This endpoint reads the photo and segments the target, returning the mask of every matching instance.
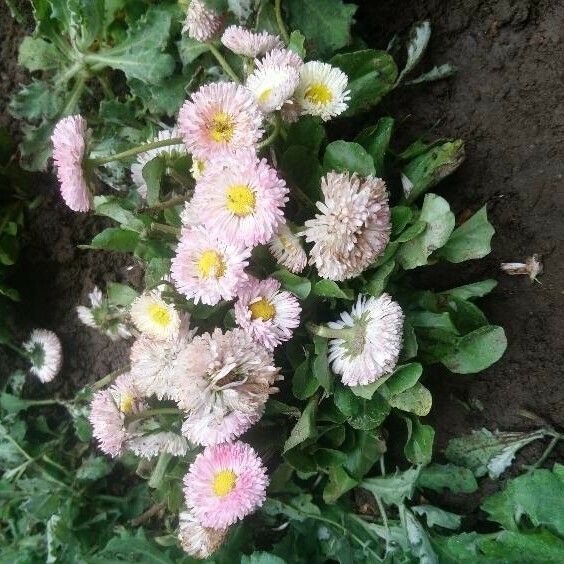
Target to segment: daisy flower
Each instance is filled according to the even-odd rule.
[[[311,61],[306,63],[301,67],[299,83],[295,93],[295,98],[301,109],[302,115],[313,115],[320,116],[322,120],[326,121],[344,112],[348,106],[347,102],[350,98],[350,93],[347,89],[348,81],[348,76],[339,69],[328,64],[316,61]]]
[[[159,291],[152,291],[141,294],[133,301],[130,308],[130,315],[133,322],[137,329],[143,333],[155,339],[171,339],[177,337],[180,326],[180,317],[173,305],[169,304],[162,299]]]
[[[121,338],[130,338],[131,334],[127,326],[124,322],[125,312],[104,298],[99,288],[94,287],[93,291],[89,293],[90,307],[82,306],[77,306],[76,309],[80,321],[87,326],[99,330],[112,340],[115,341]]]
[[[92,200],[92,194],[86,180],[83,164],[86,155],[87,135],[87,127],[86,120],[79,115],[73,115],[61,119],[57,124],[51,138],[53,145],[53,157],[60,186],[61,194],[67,206],[74,211],[85,212],[91,210]]]
[[[184,551],[191,556],[200,559],[204,559],[210,557],[221,545],[224,541],[227,535],[228,529],[217,529],[202,526],[191,512],[181,512],[179,516],[179,540]]]
[[[193,299],[196,304],[200,302],[209,305],[214,305],[223,299],[229,300],[235,297],[238,287],[248,278],[244,270],[248,263],[250,251],[239,245],[217,240],[201,227],[190,229],[184,229],[177,247],[176,254],[172,261],[171,275],[177,289],[189,299]]]
[[[221,158],[210,160],[202,177],[196,186],[194,197],[191,203],[194,207],[197,216],[212,236],[222,240],[249,247],[264,243],[270,240],[283,220],[283,208],[287,200],[288,190],[284,181],[278,177],[276,170],[268,165],[266,160],[257,158],[253,149],[247,149],[228,154]]]
[[[187,148],[197,159],[206,160],[229,149],[253,147],[263,134],[262,123],[262,114],[253,95],[247,88],[233,83],[219,82],[203,86],[186,101],[180,110],[178,119],[179,127]]]
[[[266,498],[266,489],[268,481],[265,467],[253,448],[243,442],[236,442],[208,447],[197,457],[184,478],[184,492],[187,504],[201,525],[215,529],[224,529],[252,512],[262,505]]]
[[[281,284],[273,278],[261,281],[251,277],[247,284],[239,290],[238,299],[235,305],[235,317],[237,324],[247,332],[253,340],[270,350],[292,337],[293,330],[299,325],[301,308],[296,297],[289,292],[280,290]]]
[[[206,161],[197,158],[193,158],[191,167],[190,172],[194,180],[198,181],[202,176],[205,170],[206,165]]]
[[[127,443],[127,448],[141,458],[152,458],[162,453],[167,453],[173,456],[184,456],[188,450],[188,443],[186,438],[173,432],[167,431],[163,431],[132,438]]]
[[[52,381],[60,371],[62,364],[62,347],[59,339],[55,333],[51,331],[43,329],[34,329],[29,338],[23,345],[24,350],[27,351],[29,359],[31,363],[30,371],[43,383]]]
[[[298,71],[300,70],[304,63],[302,59],[292,50],[281,48],[277,48],[268,52],[261,58],[255,60],[255,65],[257,69],[272,68],[282,66],[288,66]]]
[[[344,385],[353,386],[369,384],[390,373],[395,369],[402,345],[402,335],[404,315],[399,305],[387,294],[383,294],[378,298],[360,295],[351,312],[341,312],[341,320],[328,324],[329,330],[333,330],[336,337],[330,340],[328,357],[334,372],[340,375]]]
[[[279,264],[283,265],[292,272],[297,274],[302,272],[307,263],[307,256],[305,251],[302,246],[300,238],[292,232],[286,223],[282,223],[279,227],[277,232],[268,243],[269,249],[272,254]]]
[[[317,207],[321,213],[304,223],[306,228],[303,233],[307,242],[313,243],[310,255],[310,263],[316,266],[321,277],[339,281],[358,276],[383,252],[389,241],[391,229],[390,214],[385,182],[371,176],[362,178],[355,174],[330,172],[322,179],[321,186],[325,202],[317,202]]]
[[[263,112],[268,113],[279,110],[286,101],[291,98],[297,86],[299,78],[299,72],[294,68],[290,66],[279,65],[273,66],[268,65],[258,68],[247,78],[246,87],[252,92],[256,99],[258,106]]]
[[[93,428],[93,436],[97,439],[100,449],[105,453],[113,457],[117,456],[123,452],[126,441],[136,436],[133,426],[126,427],[125,420],[126,416],[136,414],[142,411],[147,407],[140,392],[130,374],[123,374],[118,377],[112,386],[96,393],[92,399],[89,419]]]
[[[142,198],[146,198],[147,194],[147,185],[142,173],[144,166],[156,157],[162,156],[169,160],[179,157],[187,153],[186,148],[184,144],[178,144],[149,150],[137,155],[135,163],[131,165],[131,178],[138,188],[138,193]],[[161,130],[155,138],[148,140],[148,142],[161,141],[179,137],[181,135],[176,128],[171,130]]]
[[[265,53],[274,49],[280,49],[285,46],[278,36],[271,35],[265,31],[257,33],[248,30],[240,26],[230,25],[224,32],[222,36],[221,41],[225,47],[237,54],[252,58]]]
[[[187,12],[186,20],[183,25],[182,32],[187,34],[191,38],[201,42],[207,42],[214,38],[222,24],[222,17],[212,10],[207,8],[205,4],[202,0],[191,0]]]
[[[207,445],[234,440],[260,419],[269,394],[276,392],[273,383],[280,378],[278,369],[274,367],[272,354],[254,341],[241,328],[223,332],[217,328],[212,334],[207,333],[197,337],[179,354],[175,363],[174,385],[178,391],[177,402],[180,408],[191,412],[183,426],[183,433],[193,443]]]

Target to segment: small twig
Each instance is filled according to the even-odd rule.
[[[165,510],[166,506],[165,502],[159,502],[152,506],[139,516],[131,520],[130,521],[130,526],[135,527],[139,526],[150,520],[151,518]]]

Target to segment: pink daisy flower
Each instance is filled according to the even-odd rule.
[[[202,526],[217,529],[224,529],[252,512],[262,505],[266,498],[266,491],[268,480],[265,467],[253,448],[243,442],[236,442],[208,447],[198,455],[184,478],[184,491],[187,504]]]
[[[303,60],[293,51],[286,49],[277,48],[268,52],[262,58],[255,60],[256,69],[270,68],[282,66],[288,66],[293,68],[298,71],[299,71],[303,64]]]
[[[252,339],[261,344],[267,349],[272,350],[281,343],[290,339],[295,328],[299,326],[301,309],[296,297],[289,292],[280,290],[281,285],[278,281],[272,278],[261,281],[251,277],[247,284],[239,290],[238,299],[235,305],[235,316],[237,324],[241,327],[250,335]]]
[[[105,453],[113,457],[117,456],[122,453],[127,440],[136,436],[132,428],[126,428],[125,419],[127,415],[139,413],[147,407],[130,374],[123,374],[118,377],[112,386],[95,394],[91,403],[91,410],[89,418],[93,428],[93,435],[97,439],[100,449]]]
[[[268,245],[270,251],[279,264],[283,265],[292,272],[297,274],[303,271],[307,264],[307,256],[300,239],[288,226],[287,223],[282,223],[279,227],[277,232],[269,242]]]
[[[288,190],[284,181],[278,177],[276,170],[269,166],[265,159],[259,160],[252,149],[238,151],[210,161],[203,176],[197,184],[192,202],[197,216],[210,233],[219,239],[250,247],[268,242],[277,230],[283,219],[283,208],[287,200]]]
[[[244,87],[233,83],[219,82],[203,86],[186,101],[180,110],[178,120],[181,133],[188,149],[195,157],[204,161],[229,149],[253,147],[263,134],[262,123],[262,114],[252,93]]]
[[[222,25],[222,17],[212,10],[207,8],[205,4],[202,0],[191,0],[187,12],[186,19],[183,25],[182,32],[187,34],[191,38],[201,42],[206,42],[212,40]]]
[[[217,240],[201,227],[190,229],[184,229],[176,250],[176,256],[172,259],[171,276],[177,289],[187,297],[197,303],[201,302],[208,305],[214,305],[223,299],[229,300],[235,297],[238,287],[248,278],[244,270],[248,263],[250,251],[239,245]]]
[[[278,36],[271,35],[265,31],[257,33],[248,30],[240,26],[232,25],[225,30],[221,39],[223,45],[235,53],[241,55],[252,58],[277,48],[280,49],[285,46]]]
[[[53,145],[53,157],[60,186],[60,192],[67,206],[74,211],[85,212],[91,210],[92,195],[85,178],[83,166],[86,150],[87,137],[86,120],[79,115],[64,117],[57,124],[51,138]]]

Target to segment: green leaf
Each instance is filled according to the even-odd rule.
[[[176,44],[181,61],[184,66],[188,66],[189,65],[203,54],[209,52],[209,48],[206,44],[191,38],[183,34],[181,39]]]
[[[399,507],[403,504],[406,499],[411,499],[420,470],[420,468],[412,468],[402,472],[397,472],[393,475],[388,475],[381,477],[377,477],[366,479],[360,483],[360,487],[369,491],[382,500],[384,504],[389,505],[395,504]]]
[[[42,70],[46,70],[57,69],[64,64],[64,58],[58,49],[51,43],[41,38],[28,36],[24,38],[19,48],[18,55],[18,63],[32,72]]]
[[[386,153],[388,149],[395,122],[393,118],[389,117],[384,117],[379,119],[376,125],[362,130],[359,135],[355,138],[355,142],[364,147],[371,156],[373,158],[376,176],[381,177],[385,175],[385,161]],[[393,217],[394,213],[392,208],[392,223],[394,223]],[[406,206],[404,209],[409,210],[411,218],[411,211]]]
[[[481,258],[487,255],[491,252],[491,240],[496,231],[488,221],[486,205],[484,205],[478,212],[456,229],[455,229],[444,247],[443,246],[437,255],[453,263],[459,263],[468,260]]]
[[[85,245],[81,247],[113,251],[130,252],[134,251],[139,241],[139,234],[132,230],[116,228],[107,228],[94,237],[89,245]]]
[[[503,328],[498,326],[488,325],[475,330],[460,338],[456,343],[454,352],[448,354],[441,359],[441,362],[450,370],[455,373],[462,374],[467,374],[476,373],[486,369],[499,360],[505,352],[507,345],[507,340]]]
[[[344,468],[339,466],[329,468],[329,479],[323,491],[323,500],[328,504],[333,504],[344,494],[358,485],[358,481],[351,477]]]
[[[367,282],[363,288],[363,292],[378,298],[384,291],[387,285],[389,278],[394,271],[396,264],[395,260],[389,260],[370,274],[366,274]]]
[[[165,158],[157,156],[143,165],[142,174],[147,186],[147,204],[150,206],[155,206],[159,201],[161,182],[166,169]]]
[[[355,429],[368,431],[378,427],[383,423],[390,412],[390,406],[380,395],[376,394],[369,400],[361,400],[359,411],[355,416],[351,417],[348,421],[351,427]]]
[[[13,96],[9,105],[9,110],[12,116],[19,119],[25,119],[33,121],[43,118],[49,119],[55,117],[63,108],[64,101],[60,90],[54,90],[49,83],[43,81],[33,80],[30,84],[26,85]],[[46,148],[50,151],[50,147]]]
[[[282,286],[287,290],[295,294],[299,299],[306,299],[311,291],[311,282],[307,278],[298,276],[285,269],[281,269],[271,274],[271,276],[281,282]]]
[[[340,0],[324,0],[321,10],[318,0],[289,0],[284,3],[289,12],[289,21],[291,29],[300,29],[306,37],[308,51],[312,57],[326,57],[335,51],[349,44],[351,39],[350,30],[357,7],[351,4],[345,4]]]
[[[288,146],[299,146],[307,148],[307,150],[313,153],[317,156],[326,136],[325,129],[319,119],[313,116],[305,116],[289,126],[286,142]]]
[[[298,30],[294,30],[290,35],[290,40],[288,44],[288,49],[294,52],[303,59],[305,59],[306,51],[304,45],[306,39],[304,35]]]
[[[182,74],[176,74],[162,80],[157,84],[146,83],[136,79],[129,79],[128,83],[132,93],[139,98],[147,111],[153,114],[162,114],[172,117],[176,116],[180,108],[186,97],[186,89],[189,78]]]
[[[304,409],[299,419],[290,434],[284,445],[283,453],[285,453],[307,440],[316,436],[315,416],[317,409],[317,397],[312,397]]]
[[[313,364],[313,375],[325,390],[330,393],[333,389],[334,383],[334,376],[329,366],[328,357],[328,340],[321,337],[315,336],[313,339],[315,350],[315,358]]]
[[[406,421],[408,436],[404,449],[404,453],[408,461],[417,465],[426,465],[430,463],[432,459],[432,455],[435,432],[433,427],[421,423],[418,417],[410,416],[405,416],[404,419]]]
[[[497,280],[487,279],[482,281],[458,287],[441,292],[441,293],[455,298],[467,300],[482,297],[490,293],[498,284]]]
[[[397,395],[413,387],[417,383],[423,372],[423,366],[419,363],[410,363],[404,365],[398,366],[388,379],[387,378],[386,385],[387,393],[391,396]]]
[[[21,157],[20,163],[22,167],[27,170],[45,170],[49,158],[52,152],[50,140],[54,127],[54,123],[49,122],[40,124],[38,127],[27,124],[22,125],[24,137],[19,146]]]
[[[354,416],[358,413],[361,406],[361,400],[357,397],[354,394],[348,386],[338,384],[335,388],[333,398],[335,404],[341,413],[348,417]]]
[[[302,400],[309,398],[316,392],[320,384],[318,379],[314,377],[310,365],[309,359],[306,359],[295,371],[292,381],[292,391],[295,397]]]
[[[439,561],[433,549],[429,538],[426,531],[415,517],[412,512],[404,507],[399,509],[403,516],[403,521],[412,553],[420,564],[439,564]]]
[[[331,143],[327,146],[323,163],[325,170],[329,171],[333,170],[339,172],[348,171],[352,173],[356,172],[364,177],[375,173],[373,159],[360,144],[339,140]]]
[[[473,493],[478,489],[478,485],[473,473],[471,470],[465,467],[452,464],[432,464],[422,469],[417,482],[418,487],[430,489],[439,492],[447,489],[454,493]]]
[[[399,235],[396,241],[400,243],[404,243],[410,241],[425,230],[427,226],[426,222],[422,221],[416,221],[404,231]]]
[[[406,64],[398,79],[398,83],[401,82],[405,75],[412,71],[415,66],[419,63],[427,47],[431,34],[431,27],[429,21],[424,21],[414,24],[410,31],[410,35],[407,47],[407,59]]]
[[[242,555],[240,562],[240,564],[285,564],[285,560],[284,560],[278,556],[265,552],[253,552],[250,556],[246,555]]]
[[[411,388],[391,397],[388,401],[392,407],[421,416],[425,416],[430,412],[432,405],[432,396],[429,390],[419,382]]]
[[[391,208],[392,238],[394,238],[403,232],[412,219],[413,215],[413,211],[410,207],[406,206],[399,205]]]
[[[6,412],[11,413],[17,413],[20,411],[27,409],[30,405],[30,403],[14,395],[5,392],[0,394],[0,405]]]
[[[481,327],[490,324],[482,311],[473,303],[465,300],[449,297],[448,302],[448,308],[450,312],[450,317],[459,331],[464,334],[475,330]]]
[[[124,207],[124,201],[116,198],[105,196],[96,196],[94,199],[94,210],[97,215],[108,217],[118,222],[124,227],[138,232],[144,229],[144,225],[142,221],[135,216],[136,215]]]
[[[320,280],[315,284],[313,288],[313,292],[315,295],[332,298],[338,298],[342,299],[351,300],[354,298],[354,292],[350,289],[341,289],[337,283],[331,280]]]
[[[350,475],[360,480],[369,472],[375,463],[386,451],[386,443],[378,431],[359,431],[355,431],[355,445],[353,450],[349,453],[347,462],[344,467]]]
[[[92,456],[92,455],[85,460],[84,460],[76,472],[76,479],[83,481],[96,481],[110,474],[113,467],[109,460],[105,457],[101,456]]]
[[[479,549],[484,555],[484,557],[496,562],[528,562],[552,564],[561,561],[564,550],[564,541],[547,531],[542,530],[529,533],[523,532],[503,531],[493,538],[485,538],[480,542]]]
[[[322,515],[319,507],[313,503],[313,498],[311,494],[303,494],[293,497],[287,501],[283,502],[277,499],[267,498],[261,509],[269,516],[283,515],[294,521],[302,522],[311,516]]]
[[[403,168],[402,175],[402,180],[404,187],[404,195],[408,202],[413,202],[426,191],[435,185],[458,168],[465,158],[464,145],[463,140],[455,140],[446,142],[435,146],[426,152],[416,157]]]
[[[417,78],[404,82],[405,87],[406,86],[414,85],[441,80],[452,76],[458,72],[458,68],[448,63],[446,64],[442,64],[434,67],[430,70],[418,76]]]
[[[433,194],[427,194],[425,197],[420,217],[421,221],[426,222],[427,226],[424,232],[400,246],[397,256],[402,267],[407,270],[415,268],[427,264],[428,257],[436,250],[442,247],[448,240],[455,226],[455,216],[451,211],[448,202],[440,196]]]
[[[437,507],[429,505],[420,505],[411,507],[411,510],[416,514],[425,517],[428,527],[434,527],[436,526],[453,530],[460,528],[461,524],[461,516],[441,509]]]
[[[403,329],[403,345],[402,350],[400,356],[400,361],[404,362],[413,358],[417,356],[419,347],[415,331],[409,320],[405,318]]]
[[[449,442],[445,451],[446,458],[455,464],[469,468],[477,478],[487,474],[493,479],[498,478],[512,462],[517,451],[527,444],[544,437],[544,430],[529,433],[493,432],[483,428],[479,430],[473,430],[470,435],[452,438]]]
[[[131,287],[125,284],[110,282],[107,286],[107,290],[108,300],[112,303],[119,306],[128,306],[138,297],[139,293]]]
[[[170,271],[171,260],[168,258],[155,257],[150,259],[150,260],[146,267],[145,274],[145,287],[149,290],[154,288],[160,284]]]
[[[392,57],[385,51],[379,51],[370,49],[348,53],[339,54],[331,59],[331,63],[341,69],[348,77],[349,81],[348,85],[351,98],[345,115],[351,115],[367,109],[371,106],[376,105],[382,98],[386,94],[394,88],[398,72],[396,65]]]
[[[564,536],[564,515],[562,511],[562,501],[564,497],[564,479],[563,466],[556,464],[554,468],[560,472],[546,469],[537,469],[531,472],[508,481],[503,491],[493,494],[482,503],[481,507],[488,515],[488,519],[498,523],[508,530],[513,531],[519,531],[524,515],[534,527],[545,527],[559,535]]]

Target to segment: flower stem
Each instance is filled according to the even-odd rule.
[[[128,366],[124,366],[108,374],[91,385],[93,391],[99,390],[110,384],[119,376],[124,373],[128,371],[130,367]]]
[[[149,479],[148,484],[149,488],[158,489],[162,482],[167,468],[169,463],[172,458],[171,454],[166,452],[162,452],[159,456],[157,463]]]
[[[350,330],[352,328],[331,328],[326,326],[316,325],[312,323],[308,323],[307,326],[308,331],[315,335],[325,338],[330,339],[342,339],[352,335],[350,334],[355,332]]]
[[[150,150],[175,145],[182,144],[184,140],[180,137],[173,138],[149,142],[134,147],[125,151],[111,155],[87,160],[88,164],[95,166],[101,165],[118,160],[122,160]]]
[[[5,346],[27,360],[31,359],[30,358],[30,354],[26,351],[20,347],[17,346],[9,342],[6,342],[2,344]]]
[[[153,222],[150,227],[151,231],[158,232],[177,237],[180,235],[180,228],[164,224]]]
[[[163,210],[169,208],[174,207],[185,202],[189,195],[185,194],[185,195],[174,196],[168,200],[159,203],[153,206],[141,208],[139,212],[154,212]]]
[[[74,111],[78,101],[84,89],[88,77],[87,73],[83,72],[84,73],[79,74],[75,81],[69,97],[61,114],[62,116],[66,116],[70,114]]]
[[[237,83],[241,83],[241,81],[233,69],[217,48],[217,47],[210,42],[208,42],[207,45],[210,51],[214,56],[222,68],[230,77],[233,81]]]
[[[275,15],[277,24],[281,35],[285,43],[288,44],[289,42],[289,36],[282,16],[281,7],[281,0],[275,0]]]
[[[279,136],[281,128],[281,122],[279,117],[274,121],[274,125],[273,129],[267,138],[260,142],[257,146],[257,151],[269,146],[273,143],[275,139]]]

